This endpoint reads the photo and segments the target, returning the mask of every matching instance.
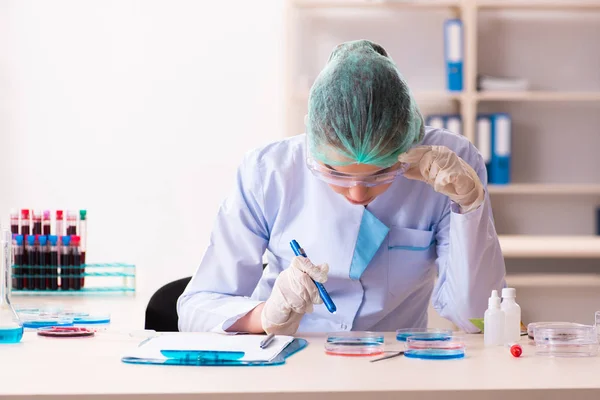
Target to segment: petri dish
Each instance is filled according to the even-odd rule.
[[[396,332],[396,340],[405,342],[408,337],[418,335],[422,335],[423,340],[426,340],[428,338],[431,340],[443,340],[451,337],[453,332],[449,329],[427,328],[410,328],[406,329],[398,329]]]
[[[590,325],[582,325],[574,326],[570,323],[567,324],[557,323],[538,326],[534,328],[534,337],[536,348],[536,355],[555,357],[587,357],[597,355],[599,346],[598,339],[595,327]]]
[[[404,356],[408,358],[427,359],[433,360],[456,359],[464,358],[466,346],[462,337],[453,336],[447,337],[443,337],[442,340],[432,340],[431,337],[436,333],[425,333],[412,336],[406,339]]]
[[[95,335],[95,331],[88,328],[82,327],[69,326],[65,327],[59,326],[51,326],[37,329],[37,333],[39,336],[61,338],[84,337],[90,337]]]
[[[384,335],[379,333],[358,331],[356,332],[341,332],[329,333],[325,345],[325,353],[330,355],[347,356],[370,356],[379,355],[384,353]]]
[[[534,339],[534,331],[536,327],[550,326],[555,325],[570,326],[574,327],[583,326],[583,324],[566,322],[533,322],[528,324],[527,329],[527,334],[529,339]]]
[[[23,327],[31,329],[37,329],[43,327],[48,327],[57,326],[64,327],[73,325],[73,320],[69,319],[50,317],[37,317],[39,318],[26,319],[22,319]]]
[[[64,313],[60,315],[68,318],[72,318],[75,325],[95,325],[110,324],[110,314],[98,314],[76,313]]]

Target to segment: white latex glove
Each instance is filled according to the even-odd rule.
[[[400,155],[398,159],[401,163],[409,164],[404,166],[405,170],[404,176],[408,178],[422,181],[427,183],[433,187],[435,191],[443,194],[459,205],[462,213],[466,213],[479,207],[484,201],[484,189],[481,181],[472,167],[446,146],[417,146]]]
[[[293,258],[290,267],[280,273],[276,280],[271,294],[264,306],[261,316],[262,327],[266,333],[270,333],[286,335],[293,335],[297,330],[303,315],[313,311],[313,304],[322,304],[318,290],[311,278],[320,283],[325,283],[329,269],[328,264],[315,265],[307,258],[298,256]]]

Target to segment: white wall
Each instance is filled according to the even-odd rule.
[[[235,169],[245,150],[282,136],[283,5],[279,1],[249,2],[243,0],[208,2],[193,0],[5,0],[0,5],[0,116],[1,179],[0,216],[5,225],[10,207],[89,209],[88,257],[90,262],[119,261],[135,263],[138,269],[140,296],[149,296],[156,288],[173,279],[191,275],[199,263],[219,203],[231,186]]]

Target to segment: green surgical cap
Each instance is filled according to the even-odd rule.
[[[311,88],[308,105],[308,113],[306,122],[308,146],[311,156],[317,160],[330,165],[369,164],[386,168],[396,163],[399,155],[421,140],[424,133],[423,119],[407,85],[393,61],[381,46],[366,40],[360,40],[340,44],[333,50],[328,61]]]

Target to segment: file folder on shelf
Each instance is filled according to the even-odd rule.
[[[503,113],[494,113],[492,121],[493,125],[492,132],[492,153],[491,166],[492,184],[506,184],[510,183],[511,177],[511,119],[509,114]]]
[[[444,129],[445,125],[445,120],[444,116],[440,115],[431,115],[426,117],[425,122],[426,125],[437,129]]]
[[[462,135],[462,123],[461,116],[459,115],[447,115],[445,121],[445,129],[449,131],[450,132],[457,134]]]
[[[444,25],[444,31],[445,55],[447,79],[447,89],[450,91],[463,91],[463,61],[464,57],[463,40],[463,22],[459,19],[448,19]]]
[[[492,127],[491,120],[490,116],[486,115],[479,115],[477,119],[477,133],[476,146],[481,154],[485,163],[487,174],[488,182],[491,183],[493,182],[493,178],[491,172],[492,148]]]

